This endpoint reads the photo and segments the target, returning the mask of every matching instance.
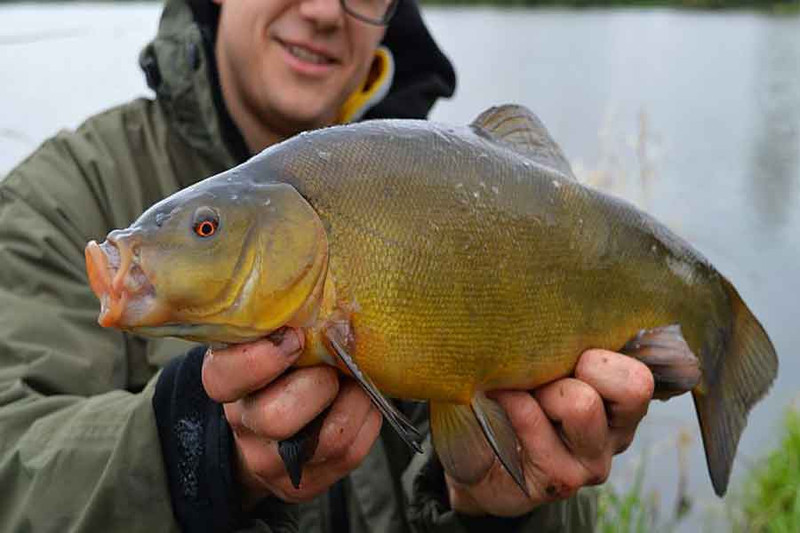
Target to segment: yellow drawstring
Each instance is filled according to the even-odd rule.
[[[367,111],[382,100],[390,89],[394,75],[394,59],[389,49],[384,46],[380,46],[376,50],[374,59],[369,73],[364,81],[358,89],[350,95],[340,109],[337,118],[337,124],[345,124],[359,120]]]

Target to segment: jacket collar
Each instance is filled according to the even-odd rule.
[[[155,91],[157,101],[167,116],[169,124],[192,149],[201,153],[223,169],[233,166],[247,158],[241,138],[224,107],[216,78],[216,67],[213,58],[213,40],[205,26],[197,23],[189,6],[184,0],[167,0],[164,8],[156,37],[141,52],[139,62],[150,88]]]

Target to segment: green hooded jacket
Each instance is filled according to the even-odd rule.
[[[363,464],[327,493],[306,504],[294,505],[268,500],[251,514],[239,513],[235,485],[231,480],[230,434],[218,405],[207,407],[215,429],[200,434],[200,456],[185,453],[185,431],[166,438],[162,422],[173,414],[157,414],[153,398],[160,387],[169,401],[182,396],[181,382],[201,390],[196,366],[165,380],[160,370],[171,362],[189,366],[192,344],[173,339],[146,339],[97,326],[98,303],[88,287],[82,250],[89,239],[102,240],[110,229],[126,226],[151,204],[200,179],[230,168],[247,157],[241,137],[221,103],[212,51],[216,14],[212,3],[167,0],[157,38],[144,49],[140,62],[157,97],[138,99],[90,118],[74,132],[64,130],[45,143],[0,181],[0,531],[169,531],[193,524],[185,515],[225,517],[205,523],[204,530],[236,529],[260,531],[338,531],[344,525],[354,532],[448,531],[485,530],[568,531],[591,530],[594,519],[594,499],[584,495],[541,507],[527,516],[509,520],[461,517],[448,508],[441,468],[426,445],[426,454],[413,456],[387,425]],[[396,76],[390,94],[366,116],[425,116],[437,97],[451,95],[455,81],[451,67],[425,29],[412,1],[404,1],[395,21],[385,37],[397,60]],[[427,431],[425,409],[406,406],[408,414]],[[163,439],[175,439],[183,453],[177,466]],[[193,405],[194,398],[187,394],[182,405]],[[194,361],[203,357],[195,348]]]

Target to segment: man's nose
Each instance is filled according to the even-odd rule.
[[[303,17],[313,22],[321,28],[335,28],[342,25],[345,14],[340,0],[300,0],[300,12]]]

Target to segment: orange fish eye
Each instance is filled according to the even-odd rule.
[[[202,238],[207,238],[212,236],[217,232],[219,224],[219,217],[215,211],[207,207],[201,207],[195,212],[193,226],[193,230],[196,235]]]
[[[208,237],[212,236],[216,232],[217,226],[216,221],[210,220],[204,220],[194,225],[194,230],[197,235],[201,237]]]

